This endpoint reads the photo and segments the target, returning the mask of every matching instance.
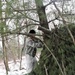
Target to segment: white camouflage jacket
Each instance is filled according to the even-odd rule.
[[[35,41],[30,38],[27,38],[26,43],[25,50],[25,54],[29,54],[30,56],[35,57],[37,49],[37,48],[41,48],[42,47],[42,43],[38,40],[35,40]]]

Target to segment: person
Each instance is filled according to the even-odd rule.
[[[42,43],[38,40],[37,40],[33,37],[35,34],[36,34],[35,30],[30,30],[29,33],[33,35],[33,36],[32,36],[27,38],[26,42],[25,51],[25,55],[26,59],[25,64],[25,68],[27,71],[29,73],[32,73],[32,75],[36,75],[34,71],[33,70],[35,67],[36,62],[37,63],[36,59],[35,55],[36,57],[37,48],[41,48],[42,47]],[[28,75],[29,75],[29,74],[28,74]]]

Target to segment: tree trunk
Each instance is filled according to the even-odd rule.
[[[40,25],[45,28],[49,29],[46,15],[45,10],[45,6],[44,8],[42,0],[37,1],[39,0],[35,0],[37,9],[37,12],[39,17]],[[44,61],[44,57],[43,56],[44,54],[47,58],[47,55],[49,55],[49,53],[45,47],[43,51],[42,49],[41,56],[39,62],[39,64],[36,69],[36,74],[39,75],[48,75],[45,62],[47,61]],[[47,34],[43,33],[43,39],[45,43],[46,43],[49,48],[50,45],[50,39],[45,35]],[[40,29],[39,26],[38,29]],[[43,30],[42,29],[42,31],[43,31]],[[49,60],[48,59],[48,61],[49,61]]]
[[[4,39],[5,41],[3,34],[2,37],[2,41],[3,51],[3,55],[4,63],[6,71],[6,74],[8,74],[9,69],[8,62],[7,49],[6,50]]]
[[[3,33],[5,29],[6,21],[1,20],[0,23],[0,29],[2,41],[3,53],[3,58],[6,71],[6,75],[7,75],[9,70],[8,63],[7,51],[5,45],[5,35],[4,37]],[[0,0],[0,18],[4,17],[2,15],[2,1]],[[5,15],[6,15],[6,14],[5,13]]]
[[[54,43],[54,41],[57,43],[58,42],[58,40],[55,40],[55,38],[58,38],[53,35],[53,38],[50,38],[50,34],[46,34],[47,32],[46,32],[42,30],[43,33],[43,40],[44,40],[44,44],[45,46],[44,46],[44,49],[42,50],[42,52],[41,52],[41,57],[40,56],[39,65],[37,65],[37,67],[36,67],[35,72],[36,72],[36,75],[59,75],[60,74],[61,75],[61,72],[63,74],[62,70],[55,56],[52,52],[53,50],[50,51],[50,49],[52,49],[52,43]],[[36,6],[37,7],[37,12],[39,17],[40,24],[43,27],[47,29],[49,29],[49,27],[48,27],[47,17],[46,18],[45,7],[43,6],[43,2],[42,2],[43,0],[40,0],[38,1],[38,0],[35,0]],[[53,70],[56,70],[55,67],[53,64],[58,64],[56,65],[58,67],[58,71],[57,72],[56,71],[54,72]],[[56,44],[56,49],[57,49],[57,44]],[[38,27],[38,29],[41,29]],[[58,51],[55,51],[55,53]],[[54,40],[53,39],[54,38]],[[54,34],[54,33],[53,33]],[[49,36],[49,37],[48,37]],[[52,39],[52,40],[51,40]],[[60,71],[60,72],[59,72]],[[59,72],[59,73],[58,72]]]

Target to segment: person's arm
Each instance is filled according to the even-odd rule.
[[[39,40],[34,40],[34,41],[30,39],[31,40],[28,40],[26,44],[27,44],[27,46],[33,47],[42,48],[43,47],[43,43]]]
[[[37,48],[42,48],[43,46],[42,42],[39,40],[38,39],[36,43],[35,43]]]

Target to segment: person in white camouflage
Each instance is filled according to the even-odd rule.
[[[41,48],[42,47],[42,43],[38,40],[36,40],[36,39],[32,37],[28,37],[26,41],[25,51],[25,55],[26,59],[25,64],[26,68],[25,69],[29,72],[27,73],[31,73],[32,71],[32,75],[36,75],[34,71],[33,73],[33,70],[37,61],[36,60],[35,55],[36,57],[37,48]],[[29,33],[33,35],[36,34],[35,30],[30,30]]]

